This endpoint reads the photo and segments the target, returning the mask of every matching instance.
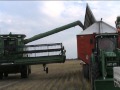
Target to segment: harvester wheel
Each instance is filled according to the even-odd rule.
[[[31,74],[31,67],[29,67],[28,70],[28,74]]]
[[[46,72],[48,75],[48,67],[46,67]]]
[[[0,73],[0,79],[3,79],[3,73]]]
[[[28,71],[28,66],[27,65],[23,65],[21,69],[21,78],[27,78],[29,74]]]
[[[99,76],[99,70],[98,63],[94,62],[95,63],[91,63],[91,68],[90,73],[91,79],[90,77],[91,85],[91,90],[94,90],[94,80],[98,78]]]
[[[8,73],[4,73],[4,77],[8,77]]]
[[[85,79],[89,80],[89,65],[85,64],[83,64],[83,74]]]

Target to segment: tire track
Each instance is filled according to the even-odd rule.
[[[6,85],[0,86],[0,90],[10,86],[15,84],[21,81],[16,81],[11,83],[10,83]]]
[[[17,83],[24,82],[24,80],[27,80],[23,78],[23,79],[19,78],[19,76],[18,77],[15,76],[15,79],[13,79],[13,75],[11,79],[11,76],[8,77],[9,77],[2,80],[2,82],[0,82],[0,90],[4,90],[4,88],[7,88],[11,86],[16,85]],[[6,81],[8,84],[6,84]],[[33,73],[35,73],[34,71]],[[7,80],[7,79],[9,79]],[[20,79],[18,80],[18,79]],[[14,81],[14,80],[16,80]],[[36,71],[37,72],[37,71]],[[29,78],[30,78],[30,77]],[[13,80],[12,79],[13,79]],[[5,81],[4,81],[5,80]]]
[[[85,84],[86,85],[83,74],[83,71],[81,69],[80,73],[80,77],[82,85],[82,90],[86,90]]]

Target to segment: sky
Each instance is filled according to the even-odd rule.
[[[120,1],[87,1],[83,0],[79,1],[78,0],[74,1],[0,1],[0,34],[8,34],[11,32],[14,34],[25,34],[27,39],[28,38],[29,38],[40,33],[43,33],[59,27],[73,22],[79,20],[83,23],[84,23],[84,21],[86,6],[88,4],[96,19],[98,21],[102,19],[105,22],[111,25],[111,26],[115,27],[115,21],[117,16],[120,16]],[[74,27],[61,32],[48,36],[39,40],[34,41],[28,44],[40,44],[59,43],[63,43],[63,46],[64,44],[66,50],[66,54],[67,58],[77,58],[77,46],[76,35],[80,34],[80,33],[82,30],[83,29],[78,26],[76,26]]]

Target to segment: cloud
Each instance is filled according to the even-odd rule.
[[[64,6],[64,2],[60,1],[44,1],[46,2],[42,2],[42,8],[40,5],[40,12],[41,12],[50,17],[55,17],[53,18],[60,17],[62,12],[64,11],[65,7]]]
[[[84,14],[84,11],[85,9],[81,3],[74,1],[69,1],[71,2],[65,1],[45,1],[47,2],[42,2],[42,4],[43,5],[39,5],[39,10],[40,14],[43,14],[43,18],[44,17],[48,18],[46,19],[50,21],[51,19],[51,23],[58,22],[59,24],[59,22],[63,23],[67,23],[71,21],[81,20],[79,19],[82,18]],[[39,3],[41,4],[41,2]]]

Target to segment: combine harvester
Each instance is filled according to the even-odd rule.
[[[76,22],[71,23],[58,28],[52,30],[41,34],[36,35],[28,39],[24,39],[25,37],[25,35],[21,34],[15,34],[9,33],[11,34],[0,35],[0,79],[2,79],[4,75],[4,77],[8,77],[8,74],[15,73],[21,73],[21,78],[27,78],[31,71],[30,65],[41,64],[43,64],[44,70],[47,74],[48,72],[48,67],[46,67],[46,64],[53,63],[64,63],[66,58],[64,46],[63,47],[62,43],[45,44],[31,45],[25,45],[31,42],[45,37],[59,32],[70,28],[78,25],[83,28],[83,26],[81,22],[80,21],[76,21]]]
[[[102,21],[96,21],[88,5],[87,5],[84,25],[86,25],[85,30],[83,31],[78,35],[77,36],[77,44],[78,58],[85,62],[85,63],[83,66],[83,72],[84,76],[91,84],[91,90],[120,90],[120,66],[119,68],[120,64],[120,37],[119,33],[120,25],[120,17],[117,17],[116,24],[117,29],[109,25],[101,20]],[[114,72],[113,70],[114,67]]]

